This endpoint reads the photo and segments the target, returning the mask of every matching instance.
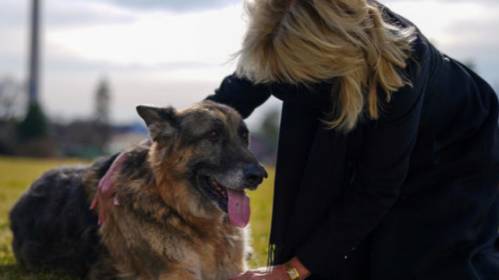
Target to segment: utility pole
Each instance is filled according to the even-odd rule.
[[[38,105],[39,99],[39,88],[40,70],[39,66],[40,58],[40,44],[39,40],[40,32],[40,0],[32,0],[31,10],[30,33],[30,43],[29,66],[29,78],[28,82],[29,106]]]
[[[48,121],[42,109],[39,101],[40,87],[39,81],[40,79],[40,13],[41,0],[31,0],[31,7],[30,32],[30,47],[28,69],[28,104],[27,113],[23,121],[18,124],[18,137],[21,142],[37,141],[47,136],[48,126]]]

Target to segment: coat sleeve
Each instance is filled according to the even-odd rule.
[[[297,258],[314,274],[329,279],[335,278],[342,270],[342,266],[348,261],[349,255],[375,228],[398,200],[401,187],[407,175],[411,154],[416,142],[422,107],[423,96],[418,89],[407,86],[394,93],[391,103],[387,103],[384,112],[389,112],[377,121],[373,121],[365,125],[363,150],[360,157],[354,165],[354,176],[344,196],[343,203],[333,206],[327,219],[297,251]]]
[[[234,74],[225,78],[218,89],[215,92],[215,94],[208,96],[206,99],[233,107],[233,108],[240,113],[243,118],[247,118],[253,111],[256,108],[265,102],[270,96],[270,91],[268,86],[264,84],[254,84],[250,81],[244,78],[239,78]]]

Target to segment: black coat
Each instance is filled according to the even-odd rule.
[[[277,163],[271,235],[271,243],[275,253],[274,263],[283,263],[296,255],[313,274],[312,279],[434,280],[451,279],[499,279],[499,249],[497,244],[499,216],[499,140],[497,96],[488,84],[473,72],[458,62],[442,54],[419,32],[406,73],[413,85],[404,87],[394,94],[391,102],[383,104],[381,118],[377,121],[365,119],[352,131],[346,134],[326,128],[321,120],[330,109],[333,101],[330,93],[335,84],[326,82],[306,87],[281,84],[255,85],[246,80],[230,75],[210,99],[235,107],[245,118],[272,94],[283,101],[282,115]],[[385,8],[384,14],[392,23],[404,26],[413,24]]]

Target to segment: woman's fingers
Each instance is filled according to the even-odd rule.
[[[230,280],[247,280],[251,278],[248,278],[250,273],[249,271],[248,271],[244,273],[239,275],[239,276],[234,277],[229,279]]]
[[[232,280],[257,280],[262,279],[260,278],[265,274],[254,270],[250,270],[252,271],[248,271],[234,278],[229,279]]]
[[[265,268],[260,268],[255,270],[251,270],[244,273],[234,278],[229,279],[231,280],[288,280],[287,275],[284,270],[280,269],[277,268],[279,267],[272,267],[271,269]]]

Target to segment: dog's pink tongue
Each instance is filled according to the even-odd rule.
[[[250,214],[250,201],[248,197],[243,191],[236,191],[227,189],[228,197],[228,214],[230,223],[235,226],[242,228],[246,226],[249,222]]]

